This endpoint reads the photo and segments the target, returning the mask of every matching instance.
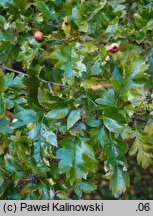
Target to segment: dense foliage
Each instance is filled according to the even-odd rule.
[[[136,154],[138,164],[145,168],[149,167],[153,162],[153,96],[152,92],[153,84],[153,31],[153,0],[147,0],[85,0],[0,0],[0,7],[0,146],[0,199],[65,199],[70,197],[73,192],[81,199],[83,193],[90,193],[96,189],[97,181],[97,176],[100,166],[104,166],[102,178],[107,178],[109,182],[109,187],[114,197],[119,197],[130,185],[128,170],[127,153],[132,158]],[[112,42],[120,44],[120,51],[112,53],[107,50]],[[45,37],[38,42],[32,35],[37,31],[41,31]]]

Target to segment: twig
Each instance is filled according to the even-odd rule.
[[[23,72],[19,71],[9,68],[6,67],[2,65],[0,65],[0,68],[2,68],[6,70],[11,71],[16,73],[21,74],[28,77],[29,75]]]
[[[91,98],[87,97],[88,101],[89,99],[97,108],[97,105]]]
[[[134,121],[143,122],[147,123],[147,120],[146,120],[142,118],[136,117],[135,116]]]
[[[105,42],[106,42],[106,45],[110,40],[110,38],[111,40],[113,36],[111,35],[109,35]]]
[[[48,83],[48,87],[51,93],[55,93],[53,91],[52,85],[51,87],[51,83]]]
[[[50,81],[51,84],[64,87],[68,87],[68,85],[64,84],[57,83],[51,82]]]
[[[64,87],[68,87],[68,85],[64,84],[57,83],[48,81],[40,78],[38,77],[39,80],[43,82],[48,84],[49,83],[53,85],[61,86]]]
[[[57,83],[48,81],[40,78],[38,77],[39,80],[47,84],[49,84],[50,84],[50,86],[48,85],[49,89],[51,90],[51,85],[55,85],[64,87],[68,87],[68,85],[64,84]],[[19,74],[21,74],[27,77],[29,77],[29,75],[23,72],[19,71],[6,67],[2,65],[0,65],[0,68],[2,68],[9,71]]]

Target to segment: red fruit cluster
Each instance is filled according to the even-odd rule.
[[[44,38],[44,34],[42,32],[38,31],[36,31],[33,36],[35,39],[35,40],[40,41]]]
[[[112,43],[109,48],[109,52],[113,53],[117,53],[120,49],[120,45],[117,43]]]

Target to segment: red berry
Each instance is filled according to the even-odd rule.
[[[44,36],[42,32],[38,31],[36,31],[33,36],[35,39],[35,40],[40,41],[42,40]]]
[[[120,49],[120,45],[116,43],[112,43],[109,48],[109,52],[113,53],[117,53]]]
[[[65,136],[62,132],[58,132],[57,136],[58,136],[59,139],[63,139]]]

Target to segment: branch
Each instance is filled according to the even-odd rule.
[[[48,86],[51,92],[52,92],[54,91],[50,89],[52,89],[51,85],[55,85],[64,87],[68,87],[68,85],[64,84],[57,83],[48,81],[40,78],[38,77],[39,80],[47,84],[48,84]],[[19,71],[6,67],[2,65],[0,65],[0,68],[2,68],[9,71],[19,74],[23,75],[27,77],[29,77],[29,75],[23,72]]]
[[[11,71],[15,73],[21,74],[28,77],[29,75],[23,72],[19,71],[9,68],[6,67],[2,65],[0,65],[0,68],[2,68],[6,70]]]
[[[48,87],[51,93],[55,93],[53,91],[52,85],[51,87],[51,83],[48,83]]]

